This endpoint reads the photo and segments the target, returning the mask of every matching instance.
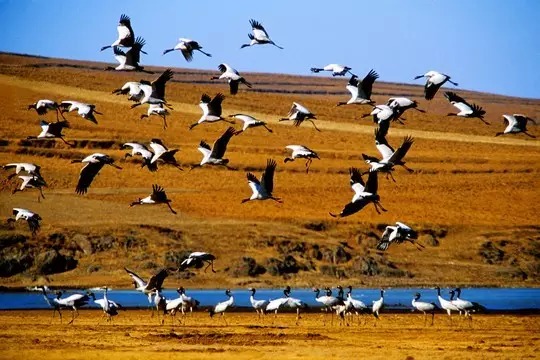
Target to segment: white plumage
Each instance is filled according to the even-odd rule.
[[[251,18],[250,23],[252,30],[252,34],[248,34],[249,40],[250,38],[250,43],[241,45],[241,48],[248,47],[255,45],[262,44],[260,45],[266,44],[270,44],[275,46],[280,49],[284,49],[283,48],[274,43],[270,38],[267,32],[263,26],[257,21]]]
[[[96,110],[95,109],[95,105],[81,102],[68,100],[69,101],[63,101],[60,103],[61,113],[68,112],[76,111],[81,117],[94,123],[94,124],[98,124],[94,114],[104,115]]]
[[[237,119],[243,122],[243,128],[235,133],[235,135],[239,135],[241,133],[245,131],[249,128],[258,127],[264,127],[268,132],[272,133],[273,131],[269,128],[267,127],[267,123],[263,121],[257,119],[249,115],[243,114],[233,114],[228,116],[231,118]]]
[[[343,76],[347,73],[351,73],[351,75],[355,75],[350,72],[351,69],[353,69],[349,67],[344,65],[333,63],[335,64],[329,64],[325,66],[322,68],[316,68],[314,67],[310,69],[313,73],[318,73],[322,71],[328,71],[332,72],[332,76]]]
[[[450,80],[450,76],[436,71],[429,71],[422,75],[415,76],[415,80],[424,77],[426,78],[426,83],[424,89],[425,100],[429,100],[433,99],[438,90],[444,83],[449,82],[453,84],[454,86],[458,86],[458,84]]]
[[[200,52],[209,57],[211,57],[211,54],[204,52],[198,42],[187,38],[179,38],[177,43],[174,48],[164,50],[163,55],[176,50],[181,52],[186,61],[191,62],[193,57],[193,52],[196,50]]]
[[[284,160],[285,163],[292,161],[298,158],[302,158],[307,160],[305,165],[307,174],[309,172],[309,168],[314,158],[315,159],[320,159],[317,153],[305,146],[301,145],[287,145],[286,148],[292,151],[291,157],[286,157]]]
[[[406,224],[400,222],[396,222],[395,226],[387,226],[384,231],[379,242],[376,246],[377,249],[383,251],[387,250],[389,246],[393,243],[399,244],[405,241],[411,242],[412,244],[416,245],[419,250],[425,247],[421,244],[417,244],[414,240],[418,238],[418,233]]]
[[[511,115],[505,114],[503,116],[504,121],[507,125],[503,132],[499,132],[494,136],[498,136],[508,134],[512,134],[523,133],[531,138],[535,138],[535,136],[527,132],[527,123],[530,121],[536,125],[536,123],[533,119],[521,114],[515,114]]]
[[[211,77],[211,80],[222,79],[227,79],[230,89],[230,94],[233,95],[237,94],[239,85],[241,83],[245,85],[249,88],[253,86],[248,82],[243,78],[245,77],[240,76],[239,72],[226,63],[221,63],[223,64],[219,64],[218,69],[221,73],[221,75],[217,77],[215,76]]]

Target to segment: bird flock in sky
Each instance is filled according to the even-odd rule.
[[[355,214],[371,203],[377,212],[388,211],[382,206],[378,190],[378,175],[383,174],[392,181],[396,181],[393,175],[395,167],[400,166],[411,172],[404,159],[414,143],[412,136],[406,136],[395,151],[386,138],[392,122],[403,122],[401,117],[407,110],[423,112],[415,101],[404,97],[391,97],[386,104],[375,104],[371,98],[373,86],[379,75],[373,68],[361,79],[353,73],[351,67],[337,64],[330,64],[323,67],[311,67],[312,73],[331,72],[332,76],[351,76],[346,86],[352,97],[347,101],[339,102],[337,106],[356,105],[372,105],[372,111],[362,117],[371,117],[376,125],[374,132],[374,141],[380,157],[362,153],[362,157],[369,168],[364,171],[354,167],[349,168],[349,181],[354,195],[339,213],[330,212],[331,217],[345,217]],[[201,94],[200,106],[202,114],[199,120],[189,126],[189,131],[204,124],[241,121],[244,126],[239,130],[229,126],[211,145],[201,140],[198,149],[202,155],[202,160],[189,169],[211,165],[234,169],[225,155],[228,143],[236,136],[243,134],[250,128],[262,128],[273,133],[267,123],[247,114],[238,113],[223,117],[222,105],[226,97],[221,92],[213,95]],[[167,128],[167,117],[174,109],[165,97],[166,84],[175,76],[170,68],[151,81],[146,80],[130,81],[111,92],[116,95],[125,96],[133,103],[132,108],[147,104],[149,109],[140,117],[159,116],[163,121],[163,129]],[[56,112],[56,122],[41,121],[41,132],[36,136],[29,136],[28,139],[59,139],[69,146],[75,145],[64,138],[63,130],[71,127],[63,114],[76,111],[80,117],[97,125],[98,106],[71,100],[58,102],[42,99],[28,106],[41,116],[49,112]],[[144,38],[135,35],[128,15],[121,15],[117,28],[118,37],[112,44],[101,47],[102,51],[112,48],[112,52],[119,65],[105,70],[152,73],[140,65],[146,42]],[[124,157],[141,157],[140,166],[154,172],[167,165],[184,170],[176,156],[178,149],[170,149],[158,138],[153,138],[148,145],[129,141],[121,147],[130,151]],[[267,159],[265,168],[259,177],[249,171],[246,175],[252,196],[242,199],[242,203],[257,200],[271,200],[282,203],[281,198],[274,195],[274,179],[277,163],[274,159]],[[101,153],[94,153],[82,159],[71,161],[83,164],[75,190],[80,195],[87,193],[95,177],[105,165],[121,170],[112,157]],[[40,194],[38,201],[45,198],[42,188],[48,186],[40,171],[40,166],[31,163],[20,162],[3,165],[4,169],[14,169],[15,173],[9,175],[10,179],[17,175],[22,182],[13,192],[37,187]],[[423,246],[414,242],[418,235],[410,226],[397,221],[395,226],[387,226],[376,248],[384,252],[392,243],[412,242],[420,250]],[[477,118],[488,125],[484,119],[485,111],[479,105],[470,103],[454,92],[447,91],[444,95],[459,112],[448,114],[470,118]],[[221,74],[210,79],[227,81],[230,95],[237,95],[241,86],[248,88],[254,86],[229,64],[221,63],[217,68]],[[429,71],[415,79],[425,77],[424,96],[427,101],[433,99],[441,86],[448,82],[457,86],[448,75],[435,71]],[[278,121],[290,121],[296,126],[309,121],[317,131],[321,131],[316,124],[316,115],[300,103],[294,101],[288,114]],[[150,195],[134,200],[129,206],[156,204],[166,204],[172,214],[177,214],[163,187],[154,183]],[[197,41],[181,37],[175,47],[163,50],[163,55],[176,51],[181,52],[186,61],[192,61],[196,52],[211,57]],[[527,123],[534,120],[522,114],[502,115],[508,126],[495,136],[520,133],[535,137],[527,131]],[[272,40],[261,23],[252,19],[250,23],[252,30],[248,37],[251,42],[241,45],[241,49],[257,45],[270,45],[283,49]],[[286,146],[292,154],[284,159],[284,164],[301,158],[306,160],[305,169],[307,174],[314,159],[320,160],[318,154],[307,146],[295,144]],[[15,208],[10,223],[19,220],[26,220],[33,235],[40,229],[41,216],[27,209]],[[146,294],[153,293],[155,298],[160,298],[160,287],[149,285],[126,268],[139,288],[144,286]],[[186,259],[185,267],[207,261],[213,267],[214,256],[200,251],[199,255],[209,259]],[[221,313],[234,302],[232,294],[228,291],[229,300],[217,305],[211,313]],[[432,311],[429,304],[420,302],[418,293],[412,305],[425,313]],[[105,290],[103,310],[109,315],[120,307],[107,300]],[[74,299],[62,299],[58,297],[52,301],[62,307],[80,300]],[[284,291],[284,303],[291,304],[290,289]],[[326,288],[325,295],[317,296],[318,302],[330,296]],[[270,301],[266,310],[281,306]],[[346,299],[353,301],[350,288]],[[298,302],[298,310],[303,306]]]

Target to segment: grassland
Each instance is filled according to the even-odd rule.
[[[159,118],[138,119],[147,109],[130,109],[128,100],[110,93],[127,81],[156,76],[102,71],[103,64],[5,55],[0,55],[0,104],[1,164],[15,161],[38,162],[49,185],[45,190],[46,199],[38,203],[35,190],[11,195],[16,181],[2,181],[0,195],[0,215],[7,219],[13,206],[29,208],[43,216],[42,229],[37,238],[27,240],[22,249],[55,247],[78,258],[76,270],[44,277],[28,271],[1,280],[4,286],[39,284],[81,286],[106,284],[117,287],[131,286],[122,269],[125,265],[144,273],[168,264],[164,256],[168,251],[203,250],[217,255],[217,274],[198,272],[192,277],[167,280],[165,287],[176,287],[178,282],[191,287],[280,286],[286,283],[295,286],[309,286],[335,282],[336,278],[362,286],[428,285],[437,284],[538,286],[540,272],[538,239],[540,141],[523,136],[493,137],[503,129],[502,113],[523,113],[540,120],[540,100],[522,99],[465,91],[459,93],[485,108],[490,127],[475,119],[447,117],[446,113],[454,110],[440,94],[430,103],[422,99],[422,86],[376,83],[374,101],[382,104],[389,96],[402,95],[416,99],[427,113],[407,112],[405,125],[393,124],[387,140],[396,148],[406,134],[416,139],[406,161],[416,172],[395,171],[396,183],[380,178],[379,193],[387,212],[379,216],[371,207],[341,221],[329,218],[328,211],[338,211],[351,199],[347,169],[352,166],[366,168],[360,153],[376,154],[371,120],[359,118],[370,111],[369,106],[335,107],[337,101],[347,98],[344,79],[261,74],[243,74],[254,86],[252,91],[242,91],[236,96],[226,96],[223,114],[248,113],[268,122],[274,133],[252,128],[231,140],[227,155],[236,171],[213,168],[196,169],[190,172],[164,167],[156,173],[149,173],[132,160],[124,161],[120,145],[128,140],[148,143],[151,138],[160,138],[171,148],[180,148],[177,158],[185,165],[201,161],[197,146],[202,139],[213,142],[229,124],[202,125],[189,132],[188,125],[200,118],[198,104],[201,93],[227,92],[227,85],[209,81],[212,72],[175,69],[174,81],[167,86],[167,98],[174,108],[165,131]],[[66,129],[66,139],[78,142],[73,149],[60,142],[26,142],[21,140],[39,132],[39,117],[25,107],[43,97],[55,100],[78,100],[96,104],[102,115],[97,126],[70,113],[71,129]],[[284,255],[278,248],[285,242],[331,250],[346,242],[351,260],[339,262],[311,257],[301,251],[293,254],[306,270],[278,277],[268,273],[255,277],[232,274],[244,257],[251,257],[261,264]],[[384,255],[374,250],[372,233],[380,233],[381,227],[399,220],[421,230],[426,249],[421,252],[406,244],[390,248]],[[264,202],[240,204],[240,200],[250,195],[244,172],[260,173],[269,157],[278,160],[274,194],[284,200],[283,204]],[[74,193],[80,167],[69,161],[95,152],[104,152],[114,157],[123,170],[104,168],[83,197]],[[277,120],[286,114],[293,100],[303,103],[318,116],[319,133],[308,123],[296,128]],[[164,207],[128,207],[130,202],[148,194],[154,182],[164,186],[178,215],[173,215]],[[313,163],[309,174],[305,174],[303,161],[283,164],[286,144],[304,144],[318,152],[322,160]],[[92,239],[109,235],[118,241],[106,249],[86,251],[73,240],[76,234]],[[361,266],[369,257],[389,270],[367,277]],[[481,253],[487,243],[504,253],[493,261]],[[29,233],[22,223],[13,230],[3,227],[2,234]],[[116,244],[133,237],[141,245],[127,247]],[[538,129],[531,125],[531,133],[540,136]],[[53,122],[54,113],[43,117]],[[55,233],[66,235],[59,241]]]
[[[156,318],[151,318],[148,311],[138,310],[122,312],[117,318],[114,325],[99,323],[100,311],[83,311],[73,326],[60,325],[57,318],[51,324],[50,311],[34,311],[24,312],[12,311],[0,313],[0,331],[2,338],[0,349],[2,359],[24,359],[41,357],[46,354],[47,359],[79,359],[98,358],[121,359],[174,358],[265,359],[286,358],[291,359],[300,358],[321,359],[349,357],[355,354],[371,359],[431,359],[435,357],[442,359],[517,359],[536,358],[540,347],[538,316],[476,316],[471,328],[461,319],[454,319],[452,326],[443,315],[437,315],[433,327],[424,327],[422,315],[385,314],[374,328],[372,316],[365,324],[346,326],[322,326],[321,314],[304,314],[298,326],[294,325],[294,314],[280,314],[276,320],[269,316],[260,322],[254,314],[240,313],[226,314],[228,326],[220,319],[210,319],[206,313],[196,313],[185,321],[185,325],[171,326],[168,318],[166,325],[160,327]]]

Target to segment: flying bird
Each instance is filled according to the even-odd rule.
[[[154,153],[154,155],[150,161],[152,163],[156,163],[158,160],[165,164],[169,164],[174,166],[179,170],[183,171],[181,166],[175,158],[175,154],[180,150],[176,149],[169,150],[163,143],[160,139],[155,138],[151,140],[150,145]]]
[[[272,159],[268,159],[266,167],[261,177],[260,181],[251,173],[247,173],[248,184],[252,190],[252,194],[251,197],[243,199],[242,202],[243,203],[253,200],[264,200],[271,199],[279,203],[283,202],[281,199],[273,196],[273,179],[276,167],[276,162]]]
[[[81,160],[72,160],[71,163],[85,163],[84,167],[81,169],[78,182],[76,188],[75,192],[80,195],[87,193],[89,187],[95,177],[105,164],[114,167],[118,169],[122,169],[122,168],[114,164],[114,160],[107,155],[100,153],[95,153],[88,156]]]
[[[145,118],[147,118],[153,115],[156,115],[161,117],[163,121],[163,129],[165,130],[167,127],[166,117],[171,113],[165,108],[163,104],[149,104],[148,111],[147,109],[147,114],[141,114],[140,117],[141,120]]]
[[[213,254],[205,252],[191,252],[181,263],[179,267],[179,271],[182,271],[190,267],[201,268],[205,262],[206,263],[209,264],[205,267],[204,272],[211,266],[211,271],[215,273],[214,266],[214,261],[217,258]]]
[[[349,169],[350,179],[350,184],[354,194],[351,201],[347,204],[339,214],[329,213],[333,217],[345,217],[353,214],[361,210],[370,203],[373,203],[376,211],[380,214],[379,208],[383,211],[387,211],[380,203],[380,197],[377,193],[378,185],[377,176],[377,172],[370,172],[366,183],[364,183],[361,173],[357,168],[352,167]]]
[[[236,133],[235,128],[229,127],[214,143],[212,148],[207,142],[201,140],[198,150],[203,154],[203,158],[200,163],[192,166],[191,169],[196,167],[200,167],[206,164],[211,165],[217,165],[224,166],[230,169],[228,165],[229,159],[222,158],[225,154],[227,146],[230,140]]]
[[[490,124],[484,120],[484,116],[487,112],[481,108],[481,107],[475,104],[470,104],[464,99],[453,92],[445,92],[445,96],[450,103],[455,107],[461,111],[457,113],[448,113],[448,116],[457,116],[471,118],[479,118],[483,122],[488,125]]]
[[[131,148],[131,153],[126,153],[124,158],[136,156],[140,156],[144,159],[141,167],[147,167],[149,171],[153,172],[157,171],[157,162],[150,162],[155,154],[149,150],[145,145],[133,142],[129,142],[122,145],[121,149]]]
[[[351,94],[351,98],[346,102],[338,102],[337,106],[347,105],[352,104],[373,104],[371,97],[373,84],[379,76],[373,69],[364,77],[364,79],[360,81],[358,77],[353,74],[349,80],[346,88]]]
[[[34,237],[40,229],[40,222],[42,219],[40,215],[29,210],[21,208],[13,208],[12,214],[16,217],[14,218],[8,218],[8,223],[12,223],[17,221],[21,219],[27,221],[30,231]]]
[[[448,81],[455,86],[458,86],[458,84],[450,80],[450,76],[440,73],[436,71],[429,71],[423,75],[419,75],[414,78],[415,80],[424,77],[427,79],[424,89],[424,95],[426,100],[432,100],[439,89],[442,85]]]
[[[378,126],[381,136],[386,136],[387,133],[390,126],[391,121],[394,121],[398,112],[396,108],[393,108],[387,105],[376,105],[369,114],[363,114],[360,118],[364,118],[372,116],[374,124],[378,124]]]
[[[136,205],[155,204],[166,204],[170,210],[174,215],[178,213],[170,206],[171,200],[167,196],[164,190],[161,186],[155,184],[152,186],[153,190],[152,194],[144,198],[139,198],[138,200],[131,203],[130,208]]]
[[[166,102],[165,97],[165,87],[167,82],[172,79],[173,73],[171,69],[166,69],[158,78],[151,82],[144,80],[139,81],[139,86],[143,93],[142,98],[137,102],[130,107],[134,108],[143,104],[149,104],[164,105],[171,109],[172,109],[171,105]]]
[[[252,33],[248,34],[249,39],[251,40],[250,43],[241,45],[241,48],[248,47],[259,44],[261,45],[266,44],[270,44],[275,46],[280,49],[283,49],[283,47],[279,46],[272,41],[264,27],[257,21],[253,19],[249,21],[252,28]]]
[[[130,49],[126,52],[122,51],[118,46],[114,46],[113,49],[114,56],[119,65],[116,67],[109,66],[104,70],[128,71],[132,71],[143,72],[153,74],[153,72],[144,69],[144,67],[140,65],[140,53],[142,52],[146,54],[142,49],[145,44],[145,40],[138,36],[135,42]]]
[[[102,51],[108,48],[120,46],[121,47],[132,47],[134,44],[135,35],[131,25],[130,17],[124,14],[121,14],[119,22],[117,27],[118,35],[118,39],[110,45],[104,46],[100,49]]]
[[[179,38],[177,45],[173,48],[164,50],[163,55],[176,50],[180,51],[184,57],[186,61],[191,62],[193,57],[193,52],[196,50],[200,52],[209,57],[213,56],[212,55],[203,51],[202,48],[197,41],[185,38]]]
[[[21,171],[25,171],[27,174],[36,176],[42,179],[44,179],[43,178],[40,172],[41,168],[40,166],[32,163],[9,163],[0,167],[6,170],[15,169],[15,173],[9,175],[7,178],[9,180],[18,175]]]
[[[395,226],[386,226],[380,240],[376,246],[377,249],[383,251],[387,250],[389,246],[393,243],[400,244],[406,241],[414,244],[418,250],[424,249],[424,246],[415,242],[416,239],[418,239],[418,233],[406,224],[400,222],[396,222]]]
[[[251,88],[252,84],[248,82],[240,75],[238,71],[227,64],[223,63],[218,65],[218,69],[221,73],[220,77],[215,76],[211,77],[211,80],[223,79],[227,79],[230,89],[230,94],[233,95],[237,94],[239,85],[241,83],[245,85],[249,88]]]
[[[309,70],[314,73],[318,73],[322,71],[328,71],[332,72],[332,76],[343,76],[347,73],[354,75],[351,71],[350,73],[351,68],[350,67],[338,64],[329,64],[321,68],[317,68],[313,67]]]
[[[314,158],[321,160],[317,153],[305,146],[301,145],[287,145],[286,148],[292,150],[291,157],[286,157],[284,160],[285,163],[292,161],[298,158],[302,158],[307,159],[305,166],[307,174],[309,172],[309,168]]]
[[[206,94],[202,94],[201,99],[199,105],[203,113],[201,117],[197,122],[190,125],[189,128],[191,130],[195,127],[204,122],[212,122],[223,121],[228,122],[234,124],[234,122],[227,120],[222,117],[222,103],[225,97],[222,93],[218,93],[212,98]]]
[[[42,129],[41,133],[37,136],[28,136],[27,138],[28,140],[39,139],[49,139],[58,138],[62,140],[66,144],[69,146],[73,146],[76,144],[68,142],[64,139],[64,135],[62,133],[62,129],[70,127],[69,122],[65,121],[58,121],[53,123],[49,123],[41,119],[40,125]]]
[[[392,172],[397,165],[404,167],[408,172],[415,172],[406,166],[403,159],[411,147],[414,141],[412,137],[409,136],[405,137],[403,142],[397,150],[394,150],[388,143],[385,136],[381,135],[381,131],[379,129],[375,129],[375,144],[383,159],[380,159],[364,154],[362,156],[366,163],[370,165],[370,168],[368,172],[385,172],[395,182]]]
[[[533,119],[521,114],[517,114],[509,115],[505,114],[503,117],[505,124],[507,125],[503,132],[498,132],[495,136],[505,135],[506,134],[512,134],[523,133],[531,138],[535,138],[535,136],[527,132],[527,124],[529,120],[536,125],[536,123]]]
[[[418,106],[417,102],[408,98],[404,97],[392,97],[394,98],[389,98],[386,105],[393,109],[395,114],[394,117],[395,120],[399,120],[406,110],[413,109],[420,112],[425,113],[425,111],[416,107]]]
[[[76,111],[83,118],[92,122],[96,125],[98,123],[94,115],[95,114],[104,115],[95,109],[96,106],[92,104],[88,104],[76,101],[63,101],[58,105],[61,109],[61,113]]]
[[[293,121],[294,126],[300,126],[301,123],[305,121],[310,121],[318,132],[320,130],[312,120],[317,118],[312,112],[305,107],[297,102],[293,102],[293,104],[285,118],[281,118],[279,121],[289,121],[289,120]]]
[[[267,127],[267,123],[263,121],[257,119],[249,115],[243,114],[233,114],[228,116],[231,118],[237,119],[243,122],[243,128],[240,130],[236,131],[235,135],[238,135],[245,131],[249,128],[258,127],[264,127],[268,132],[272,133],[273,131],[269,128]]]
[[[141,277],[132,271],[124,267],[124,270],[128,273],[132,280],[132,283],[136,291],[138,291],[148,296],[149,302],[151,302],[151,298],[154,293],[162,289],[163,283],[165,279],[168,275],[168,271],[166,269],[162,269],[158,272],[149,278],[148,282],[144,281]]]
[[[37,188],[42,198],[45,199],[42,189],[42,187],[47,186],[46,182],[40,176],[32,175],[20,175],[18,176],[22,181],[20,187],[16,188],[12,191],[12,194],[15,194],[17,192],[22,191],[26,188]],[[40,200],[40,196],[38,196],[38,203]]]
[[[48,111],[53,110],[57,113],[56,114],[57,121],[60,119],[58,118],[59,112],[59,105],[57,102],[50,100],[46,99],[42,99],[30,105],[28,105],[28,110],[33,109],[37,112],[38,115],[45,115]],[[61,113],[59,114],[65,119]]]
[[[121,88],[116,89],[112,91],[112,94],[121,95],[128,95],[128,100],[139,102],[144,97],[144,93],[141,88],[141,83],[137,81],[129,81],[124,84]]]

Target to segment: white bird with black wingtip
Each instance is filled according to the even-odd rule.
[[[34,175],[21,175],[17,176],[22,180],[20,187],[15,188],[12,192],[13,195],[17,192],[22,191],[25,189],[37,188],[39,191],[40,195],[38,195],[38,202],[40,202],[40,196],[42,197],[41,198],[45,199],[42,189],[42,187],[46,187],[47,185],[45,181],[41,177]]]
[[[38,115],[45,115],[48,111],[53,110],[56,112],[56,116],[57,122],[59,119],[58,115],[60,114],[65,119],[63,115],[59,112],[59,104],[56,102],[51,100],[45,99],[41,99],[36,102],[30,105],[28,105],[28,110],[33,109],[37,112]]]
[[[108,165],[120,170],[123,169],[115,164],[114,165],[114,160],[110,156],[100,153],[95,153],[88,156],[83,159],[72,160],[71,163],[85,163],[84,167],[81,169],[78,182],[75,190],[77,194],[82,195],[87,193],[89,187],[95,177],[98,173],[103,167],[103,166]]]
[[[487,125],[490,124],[484,120],[484,116],[486,113],[486,111],[476,104],[470,104],[464,99],[453,92],[445,92],[445,96],[450,103],[455,107],[460,110],[458,113],[448,113],[447,116],[456,116],[470,118],[478,118]]]
[[[240,76],[239,72],[226,63],[221,63],[223,64],[219,64],[218,69],[222,74],[219,76],[215,76],[211,77],[211,80],[226,79],[228,82],[230,90],[230,94],[233,95],[237,94],[239,85],[241,83],[250,88],[252,87],[252,84],[246,81],[244,77]]]
[[[426,83],[424,87],[424,95],[426,100],[432,100],[439,89],[444,83],[448,82],[454,85],[454,86],[458,86],[458,83],[453,82],[448,75],[435,71],[429,71],[423,75],[419,75],[414,78],[415,80],[424,77],[426,78]]]
[[[269,36],[262,24],[252,18],[249,22],[252,28],[252,33],[247,35],[250,39],[250,43],[241,45],[241,48],[250,47],[250,46],[259,45],[270,44],[280,49],[283,49],[283,47],[279,46],[272,41]]]
[[[131,203],[130,206],[131,207],[138,205],[147,205],[166,204],[171,212],[176,215],[177,213],[170,204],[173,200],[168,199],[164,189],[160,186],[156,184],[153,184],[152,189],[152,193],[148,196],[144,198],[139,198],[138,200]]]
[[[229,123],[234,124],[234,121],[225,120],[222,116],[222,103],[225,97],[222,93],[218,93],[212,98],[204,92],[201,97],[199,105],[203,113],[198,121],[194,123],[189,126],[189,130],[191,130],[195,127],[205,122],[211,123],[219,121],[224,121]]]
[[[26,140],[34,140],[53,139],[58,138],[62,140],[66,144],[69,146],[73,146],[76,144],[68,142],[64,138],[62,132],[64,128],[69,128],[70,126],[69,121],[60,121],[49,123],[41,119],[40,126],[42,130],[38,136],[28,136]]]
[[[395,226],[386,226],[380,240],[376,246],[377,249],[383,251],[387,250],[389,246],[393,243],[399,244],[406,241],[411,243],[415,245],[419,251],[425,247],[423,245],[415,242],[416,239],[418,239],[418,233],[411,228],[407,225],[401,222],[396,222]]]
[[[178,149],[168,149],[160,139],[155,138],[151,140],[150,145],[154,153],[154,154],[150,162],[151,164],[155,163],[159,161],[165,164],[169,164],[173,166],[182,171],[183,171],[182,167],[175,158],[175,154],[180,150]]]
[[[346,87],[346,88],[351,94],[351,98],[346,102],[338,102],[337,106],[347,105],[354,104],[373,104],[371,97],[373,84],[379,76],[373,69],[361,80],[355,75],[353,74],[350,79]]]
[[[42,219],[40,215],[27,209],[21,208],[13,208],[12,214],[16,217],[14,218],[8,218],[8,223],[12,223],[22,219],[23,220],[27,221],[30,231],[34,237],[40,228],[40,222]]]
[[[321,131],[316,125],[313,120],[316,119],[316,115],[314,114],[308,109],[304,106],[294,101],[286,117],[279,119],[279,121],[293,121],[294,126],[300,126],[301,123],[305,121],[310,121],[313,125],[316,130]]]
[[[149,171],[153,172],[157,171],[157,162],[151,162],[154,155],[154,153],[148,149],[145,145],[138,143],[133,142],[129,142],[122,145],[121,149],[131,148],[131,153],[126,153],[124,156],[125,159],[129,157],[141,156],[143,160],[141,167],[147,167]]]
[[[332,72],[332,76],[343,76],[349,73],[352,75],[355,75],[350,72],[350,70],[353,69],[349,67],[344,65],[338,64],[332,63],[334,64],[329,64],[321,68],[312,67],[310,70],[314,73],[318,73],[322,71],[327,71]]]
[[[179,38],[178,42],[174,48],[167,49],[163,51],[163,55],[176,50],[181,52],[183,56],[187,62],[191,62],[193,58],[193,52],[198,51],[207,56],[207,57],[211,57],[212,55],[203,51],[201,47],[198,42],[187,38]]]
[[[216,165],[223,166],[229,169],[231,169],[228,165],[230,159],[223,158],[224,156],[229,142],[236,132],[234,128],[230,127],[214,142],[213,147],[204,141],[201,141],[199,145],[198,150],[203,154],[203,158],[199,164],[195,164],[190,168],[200,167],[206,164],[209,165]]]
[[[81,102],[68,100],[69,101],[63,101],[58,105],[61,109],[61,113],[76,111],[82,118],[94,123],[94,124],[98,124],[94,114],[104,115],[102,113],[97,111],[95,105]]]
[[[114,46],[113,49],[114,56],[116,60],[119,64],[115,67],[109,66],[104,70],[111,71],[109,70],[122,71],[130,71],[143,72],[153,74],[153,72],[147,70],[142,66],[140,66],[140,54],[141,52],[146,54],[142,49],[146,42],[143,38],[137,36],[135,42],[127,52],[122,51],[118,46]]]
[[[268,158],[266,168],[261,176],[261,180],[258,180],[255,175],[251,173],[247,173],[248,184],[252,191],[252,195],[248,198],[243,199],[241,202],[242,203],[255,200],[265,200],[270,199],[280,203],[283,201],[281,199],[273,196],[274,179],[274,175],[277,164],[274,159],[269,159]]]
[[[104,46],[100,49],[102,51],[108,48],[120,46],[121,47],[133,47],[135,39],[135,35],[131,25],[131,21],[129,16],[122,14],[117,27],[118,37],[111,45]]]
[[[525,115],[521,114],[515,114],[511,115],[505,114],[501,116],[503,116],[504,121],[507,125],[503,132],[499,132],[494,136],[499,136],[508,134],[512,134],[523,133],[528,136],[532,138],[536,138],[537,137],[527,132],[527,124],[529,121],[536,125],[536,121],[529,117]]]
[[[321,159],[316,152],[303,145],[287,145],[286,148],[292,151],[291,157],[287,157],[284,159],[284,163],[291,162],[298,158],[302,158],[307,160],[305,165],[306,169],[306,173],[308,173],[311,164],[314,159]]]
[[[244,114],[232,114],[228,116],[231,118],[237,119],[243,122],[243,128],[240,130],[236,131],[235,135],[238,135],[245,131],[249,128],[260,127],[264,127],[268,132],[272,133],[273,131],[269,128],[268,127],[266,122],[257,119],[252,116]]]

